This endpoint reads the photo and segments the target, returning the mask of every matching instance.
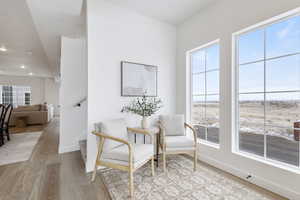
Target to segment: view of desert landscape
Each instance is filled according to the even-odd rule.
[[[247,101],[239,101],[239,119],[240,125],[239,138],[240,142],[239,146],[240,150],[256,154],[257,155],[264,156],[264,135],[266,132],[266,156],[271,159],[287,163],[298,166],[299,164],[299,139],[298,135],[300,131],[295,130],[293,125],[300,127],[297,121],[300,120],[300,101],[265,101]],[[207,141],[218,143],[219,139],[219,102],[209,102],[205,104],[201,102],[194,102],[192,109],[192,119],[196,129],[199,138],[205,139],[205,131],[207,131]]]
[[[236,51],[236,85],[238,94],[238,108],[236,125],[239,130],[237,136],[239,151],[260,156],[267,160],[278,161],[285,164],[296,166],[300,166],[299,159],[300,143],[299,145],[300,131],[300,75],[299,30],[300,16],[266,27],[241,34],[236,37],[237,44]],[[218,44],[214,44],[203,48],[192,53],[191,58],[192,80],[192,99],[191,118],[199,138],[216,144],[220,143],[220,134],[225,134],[229,137],[230,133],[225,133],[224,130],[220,130],[219,118],[220,78],[219,48]]]

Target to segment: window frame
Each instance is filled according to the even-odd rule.
[[[219,68],[202,72],[202,73],[206,74],[207,72],[214,71],[218,71],[219,75],[219,94],[218,92],[219,98],[219,103],[221,98],[220,92],[220,59],[221,61],[220,54],[220,39],[217,39],[200,46],[190,50],[186,52],[186,62],[187,70],[186,77],[188,81],[187,84],[187,90],[188,92],[186,96],[187,98],[188,105],[186,111],[187,121],[191,123],[192,114],[193,96],[193,78],[192,63],[191,61],[192,57],[192,53],[193,53],[202,49],[204,49],[217,44],[219,45]],[[215,143],[208,141],[206,136],[206,140],[197,137],[198,144],[199,143],[216,149],[220,149],[220,136],[219,139],[219,143]],[[219,125],[220,123],[220,110],[221,110],[219,105]],[[220,132],[220,126],[219,128],[219,134]]]
[[[0,85],[0,103],[3,104],[12,104],[14,108],[15,107],[29,105],[33,104],[32,103],[32,93],[31,86],[16,85],[2,84],[4,85]],[[2,89],[5,87],[10,87],[11,89],[11,93],[10,95],[6,95],[5,91]],[[27,99],[29,104],[26,104],[26,99],[25,95],[26,93],[29,94],[29,99]],[[9,98],[11,101],[12,102],[7,102],[2,100],[6,97],[3,96],[8,96],[5,98]],[[25,96],[20,96],[20,94],[21,93]]]
[[[297,166],[280,161],[273,159],[267,157],[266,152],[267,144],[266,138],[268,134],[264,133],[264,156],[261,156],[244,151],[239,149],[239,118],[240,120],[239,111],[239,69],[240,65],[246,65],[252,63],[264,62],[264,68],[266,68],[266,62],[268,61],[300,54],[300,52],[288,54],[277,56],[270,58],[266,58],[266,41],[265,34],[264,39],[264,59],[251,62],[239,63],[239,45],[238,40],[239,36],[247,33],[256,31],[260,29],[264,29],[275,24],[285,21],[291,18],[300,16],[300,7],[269,19],[248,27],[239,31],[232,33],[232,66],[231,77],[232,75],[231,100],[232,109],[231,114],[231,128],[232,132],[231,139],[231,149],[232,153],[255,160],[293,172],[300,173],[300,152],[298,157],[299,162]],[[264,90],[263,95],[270,94]],[[266,77],[264,77],[264,86],[266,83]],[[300,151],[300,143],[298,146]]]

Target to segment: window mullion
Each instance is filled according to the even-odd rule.
[[[235,51],[236,55],[235,60],[235,87],[236,87],[234,92],[235,92],[234,96],[235,106],[235,111],[234,115],[235,119],[235,138],[236,136],[235,145],[235,149],[239,151],[240,151],[240,116],[239,109],[240,111],[239,105],[240,107],[239,98],[240,100],[239,83],[239,67],[240,69],[239,61],[240,63],[239,56],[239,41],[236,37],[235,40],[236,43],[235,46]]]
[[[207,138],[208,133],[208,129],[207,116],[207,53],[205,49],[205,59],[204,63],[205,73],[204,72],[205,78],[205,102],[204,106],[205,110],[205,127],[206,125],[205,132],[205,140],[208,140],[208,136]]]
[[[282,58],[289,57],[293,56],[300,55],[300,52],[295,52],[297,53],[292,53],[280,55],[281,56],[271,57],[269,58],[265,57],[262,59],[251,61],[239,64],[239,66],[244,66],[257,63],[266,61],[274,60]]]
[[[264,158],[267,159],[267,144],[266,127],[266,28],[264,28],[264,62],[263,60],[264,64]]]

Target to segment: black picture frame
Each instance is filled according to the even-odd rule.
[[[126,97],[140,97],[144,95],[142,94],[126,94],[126,92],[124,90],[124,71],[126,67],[126,63],[127,64],[139,65],[144,68],[146,65],[146,67],[150,67],[154,69],[155,71],[155,84],[154,88],[155,90],[155,94],[145,94],[145,96],[150,97],[157,97],[158,91],[158,67],[154,65],[145,64],[133,62],[123,61],[121,61],[121,96]]]

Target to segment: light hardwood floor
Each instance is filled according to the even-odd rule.
[[[22,133],[21,134],[25,132],[36,132],[41,131],[46,127],[43,125],[31,125],[23,128],[13,127],[11,127],[9,128],[10,134],[18,134]]]
[[[90,176],[85,175],[84,164],[79,151],[58,155],[58,143],[59,139],[58,130],[58,120],[55,120],[48,125],[35,148],[30,160],[25,162],[1,166],[0,167],[0,199],[3,200],[110,200],[110,198],[99,176],[98,176],[93,184],[90,183]]]
[[[59,128],[58,120],[56,119],[47,126],[45,128],[44,132],[35,148],[30,160],[25,162],[1,166],[0,167],[0,200],[110,200],[109,195],[99,175],[97,177],[94,183],[90,183],[91,174],[85,175],[84,164],[79,151],[65,154],[58,154]],[[248,186],[277,200],[286,200],[284,198],[258,187],[222,171],[211,167],[213,169],[223,174]],[[200,161],[198,165],[207,165],[201,162]]]

